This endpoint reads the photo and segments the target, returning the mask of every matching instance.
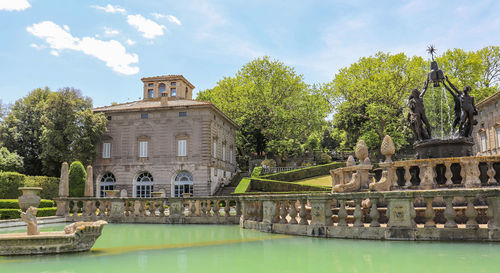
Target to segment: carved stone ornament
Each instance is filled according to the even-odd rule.
[[[369,157],[368,156],[368,149],[366,143],[362,139],[358,141],[358,142],[355,149],[355,153],[356,157],[361,161],[359,162],[364,162],[365,158]]]
[[[381,154],[385,156],[386,157],[385,162],[392,162],[391,156],[395,154],[395,146],[393,142],[391,137],[388,135],[386,135],[383,140],[381,146],[380,151],[381,149]]]

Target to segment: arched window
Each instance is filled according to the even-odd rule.
[[[109,173],[105,173],[101,178],[100,183],[100,197],[105,197],[106,195],[104,191],[107,190],[114,190],[116,181],[115,177],[112,173],[108,172]]]
[[[182,171],[175,177],[174,186],[174,197],[182,197],[187,193],[192,195],[193,193],[193,179],[192,175],[188,172],[184,171]]]
[[[159,85],[159,95],[160,97],[162,93],[165,92],[166,92],[166,85],[162,83],[160,84]]]
[[[153,179],[152,175],[148,172],[144,172],[140,174],[139,174],[136,181],[136,197],[152,197],[153,187]]]

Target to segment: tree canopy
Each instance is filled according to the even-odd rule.
[[[60,164],[65,161],[70,162],[77,159],[82,161],[86,164],[90,164],[96,153],[95,145],[102,134],[106,129],[106,119],[103,114],[95,114],[89,109],[93,106],[91,99],[81,95],[81,91],[71,88],[64,88],[54,92],[48,88],[32,90],[27,96],[16,101],[0,125],[0,137],[4,146],[20,155],[23,159],[26,174],[39,175],[58,176],[60,169]]]
[[[329,111],[329,103],[319,91],[305,83],[302,76],[297,74],[294,69],[277,60],[272,60],[268,57],[264,57],[253,60],[245,65],[232,77],[226,77],[219,81],[214,88],[205,90],[198,93],[197,99],[212,102],[238,124],[240,128],[237,138],[238,149],[243,156],[249,153],[260,154],[264,152],[275,154],[284,159],[300,150],[301,146],[312,132],[320,130]]]

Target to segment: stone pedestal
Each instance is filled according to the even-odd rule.
[[[393,228],[393,227],[406,228],[413,228],[417,226],[414,221],[415,213],[413,205],[413,201],[409,198],[408,199],[404,198],[405,199],[388,199],[389,220],[387,226]]]
[[[115,198],[111,200],[111,219],[118,219],[122,218],[124,211],[124,201],[118,198]]]
[[[417,154],[417,159],[436,158],[461,157],[469,156],[473,156],[472,151],[472,147],[474,143],[472,138],[465,138],[456,138],[440,140],[442,139],[433,139],[415,142],[413,146]]]

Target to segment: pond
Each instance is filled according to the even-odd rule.
[[[32,256],[0,257],[0,272],[121,272],[204,272],[232,273],[297,272],[420,272],[500,272],[500,243],[456,243],[376,241],[314,238],[272,234],[242,229],[237,226],[207,225],[175,225],[111,224],[104,227],[103,233],[90,252],[49,256]],[[63,225],[44,226],[41,231],[62,230]],[[0,231],[0,233],[23,231],[24,227]]]

